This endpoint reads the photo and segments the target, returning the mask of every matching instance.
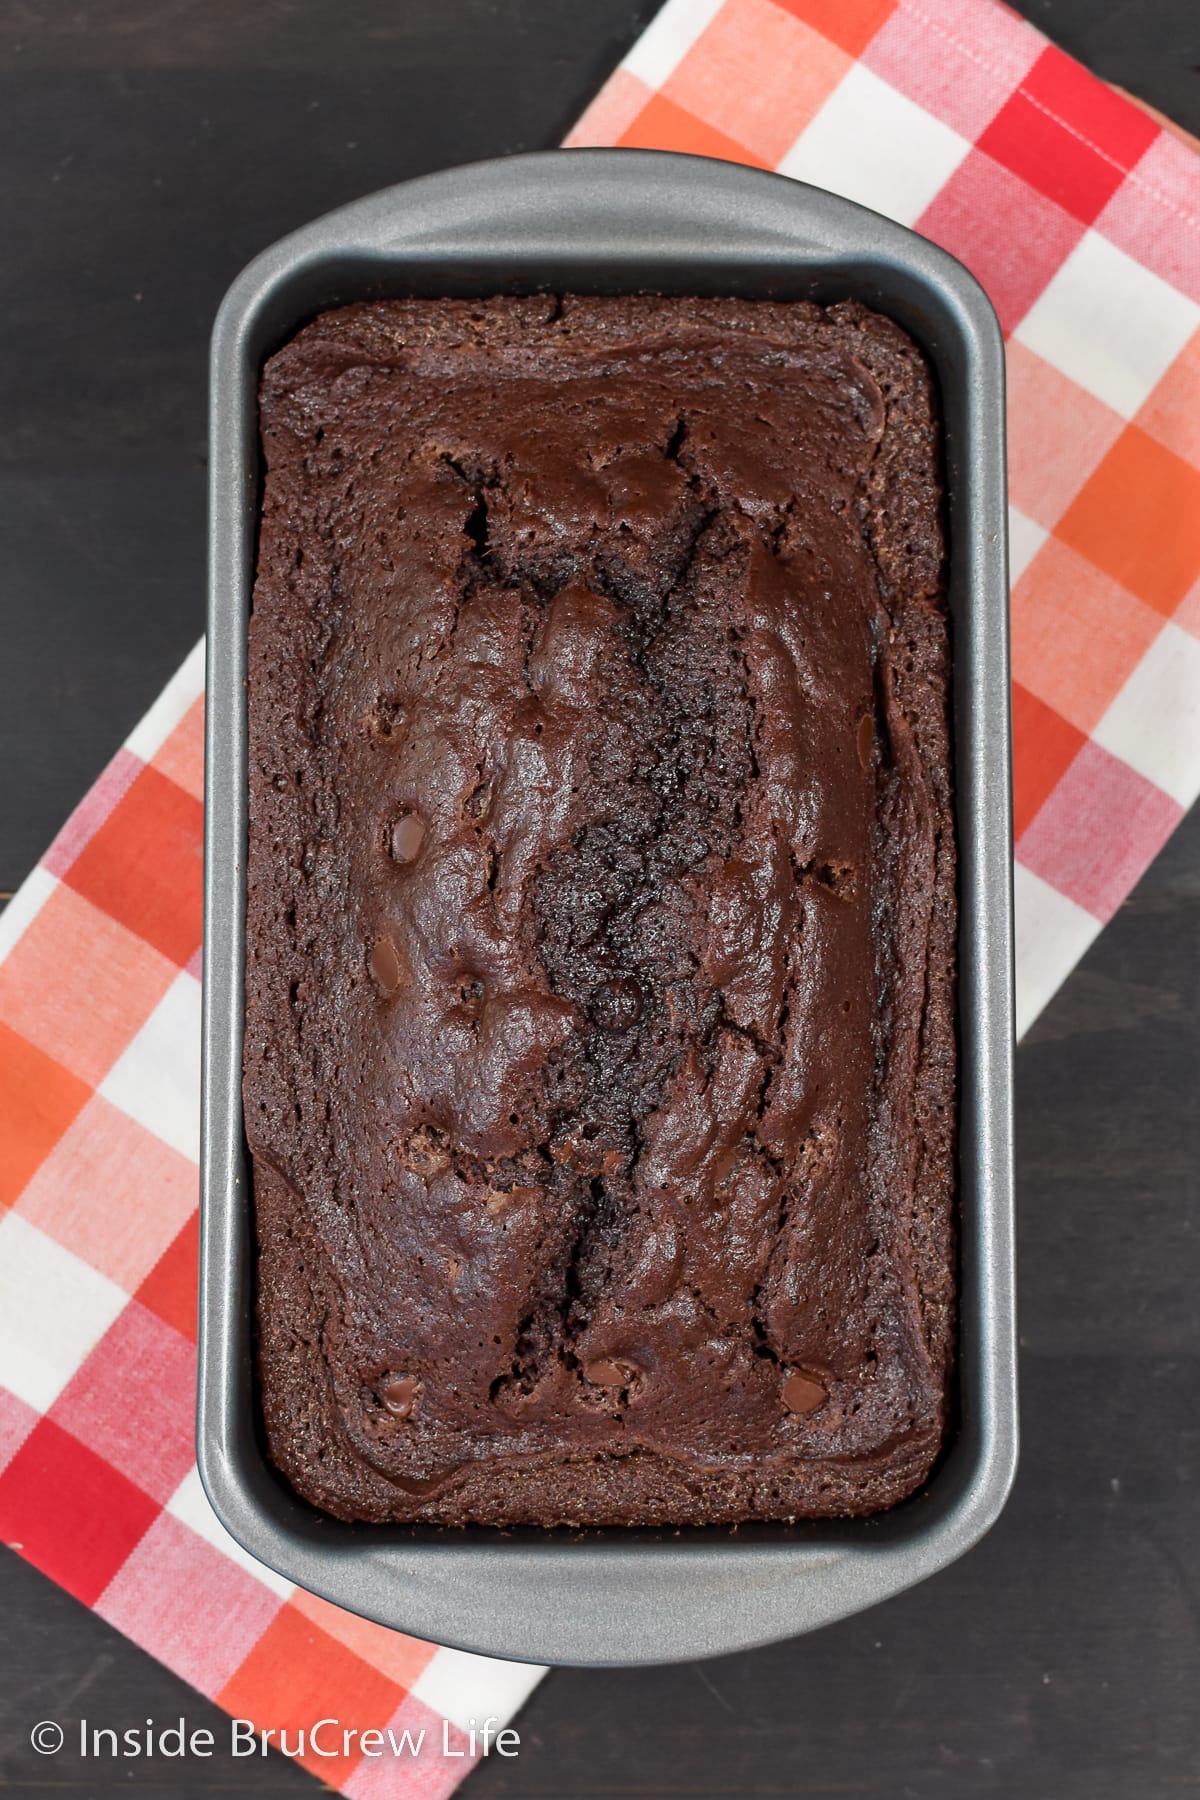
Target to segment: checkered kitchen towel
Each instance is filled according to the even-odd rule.
[[[570,141],[680,148],[773,167],[849,194],[938,239],[978,272],[1010,336],[1019,996],[1023,1025],[1038,1012],[1153,856],[1200,788],[1200,167],[1192,149],[987,0],[670,0],[591,107]],[[470,1764],[439,1755],[443,1717],[455,1750],[470,1715],[512,1715],[540,1672],[436,1649],[355,1619],[273,1577],[236,1549],[207,1508],[192,1463],[199,988],[202,662],[195,654],[135,732],[0,920],[0,1530],[26,1557],[232,1713],[289,1732],[332,1714],[347,1725],[427,1730],[421,1760],[304,1757],[306,1765],[353,1796],[444,1796]]]

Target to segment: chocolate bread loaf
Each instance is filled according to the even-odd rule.
[[[250,820],[244,1093],[258,1243],[258,1360],[270,1455],[302,1496],[344,1519],[511,1525],[705,1523],[866,1512],[893,1504],[923,1481],[943,1441],[953,1314],[955,876],[937,413],[930,371],[904,331],[861,305],[570,297],[363,303],[319,316],[267,363],[260,391],[266,479],[250,640]]]

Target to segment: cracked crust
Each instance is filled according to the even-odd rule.
[[[340,1518],[502,1524],[704,1523],[867,1512],[895,1503],[926,1476],[942,1440],[953,1313],[954,869],[936,420],[928,371],[904,332],[861,306],[570,298],[359,305],[320,316],[266,365],[260,403],[268,470],[250,640],[251,811],[244,1095],[259,1248],[259,1366],[270,1453],[301,1494]]]

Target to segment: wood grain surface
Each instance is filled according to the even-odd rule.
[[[839,1794],[882,1800],[1171,1800],[1200,1786],[1196,1172],[1200,1156],[1200,817],[1190,817],[1038,1025],[1018,1056],[1023,1458],[1014,1497],[999,1527],[961,1563],[884,1607],[803,1640],[713,1662],[648,1671],[553,1672],[520,1717],[520,1759],[483,1765],[463,1787],[464,1800],[722,1800]],[[653,0],[157,0],[0,0],[0,619],[0,891],[12,889],[202,629],[206,340],[218,298],[250,255],[292,227],[358,194],[440,166],[556,142],[656,6]],[[317,1792],[313,1779],[279,1758],[125,1765],[106,1779],[72,1753],[38,1759],[27,1733],[43,1717],[121,1726],[178,1718],[222,1732],[219,1712],[11,1554],[0,1553],[0,1791],[13,1795],[266,1796]],[[1200,132],[1200,6],[1187,0],[1026,0],[1021,10],[1104,76]]]

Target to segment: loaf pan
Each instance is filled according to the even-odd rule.
[[[198,1461],[206,1492],[227,1529],[255,1557],[298,1584],[377,1622],[449,1645],[518,1659],[579,1664],[645,1664],[719,1654],[801,1633],[874,1604],[948,1565],[989,1529],[1003,1506],[1016,1462],[1011,1116],[1012,1030],[1010,784],[1002,339],[985,294],[957,261],[912,233],[840,198],[784,178],[706,159],[652,152],[587,150],[514,157],[413,180],[344,208],[291,235],[256,259],[232,286],[216,321],[212,352],[201,1294]],[[535,290],[701,294],[830,301],[851,295],[897,319],[923,347],[938,377],[945,438],[960,905],[959,1325],[954,1414],[946,1451],[921,1492],[876,1518],[773,1526],[588,1532],[352,1526],[318,1513],[294,1494],[266,1460],[254,1387],[251,1195],[241,1105],[247,788],[246,645],[262,476],[255,392],[263,359],[320,309],[358,299],[405,295],[477,297]]]

